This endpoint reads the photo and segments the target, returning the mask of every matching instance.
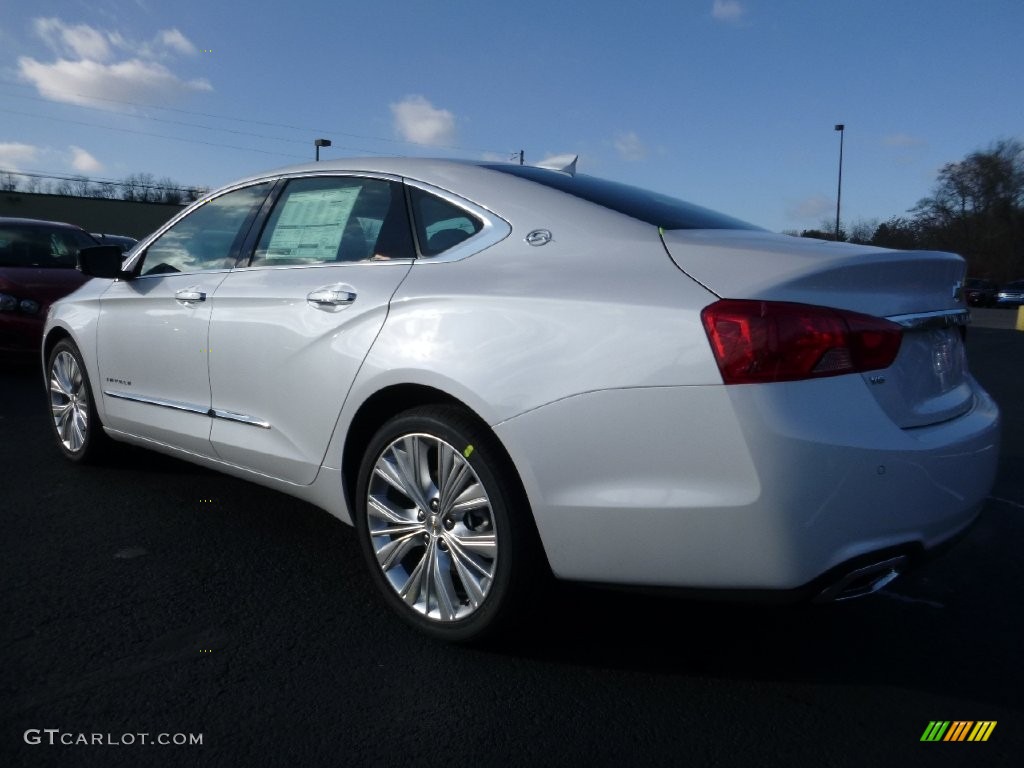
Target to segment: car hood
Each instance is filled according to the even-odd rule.
[[[665,247],[679,268],[720,297],[738,299],[754,299],[810,303],[852,310],[876,316],[888,316],[964,308],[961,293],[965,269],[965,262],[957,254],[928,251],[901,251],[760,232],[724,230],[672,230],[663,232]]]
[[[42,305],[46,305],[72,292],[89,279],[78,270],[61,268],[13,267],[0,267],[0,292],[8,293],[20,299],[29,298],[36,300]]]

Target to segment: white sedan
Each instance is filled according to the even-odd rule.
[[[962,532],[977,515],[993,483],[999,444],[998,408],[967,371],[964,349],[963,259],[950,253],[896,251],[777,235],[673,198],[580,174],[527,166],[404,158],[318,162],[249,178],[207,195],[124,255],[115,247],[87,249],[80,258],[82,272],[97,277],[51,308],[41,351],[58,445],[69,460],[92,460],[110,438],[158,450],[304,498],[353,525],[383,599],[417,627],[449,640],[478,639],[522,613],[544,575],[596,583],[842,599],[876,590],[920,556]]]

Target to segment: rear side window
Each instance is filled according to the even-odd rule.
[[[433,256],[441,253],[469,238],[481,230],[483,226],[481,221],[463,209],[445,200],[415,187],[409,187],[415,225],[421,254],[425,256]]]
[[[291,180],[277,202],[261,236],[251,266],[295,266],[411,258],[415,256],[402,187],[399,183],[378,179],[351,177],[317,177]]]
[[[535,167],[500,164],[495,164],[482,167],[527,179],[668,230],[679,229],[709,229],[760,230],[761,228],[726,215],[665,195],[641,188],[580,174],[573,176],[555,171]]]

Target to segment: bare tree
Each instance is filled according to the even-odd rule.
[[[10,172],[2,172],[0,175],[0,191],[11,192],[18,190],[19,182],[15,175]]]
[[[198,187],[192,186],[185,190],[183,202],[189,203],[198,200],[209,192],[209,188],[205,187]]]
[[[868,219],[858,219],[849,226],[848,240],[852,243],[863,244],[870,244],[879,225],[878,219],[866,220]]]
[[[91,195],[91,182],[86,176],[77,175],[69,182],[74,196],[86,197]]]
[[[102,181],[94,184],[91,189],[91,196],[94,197],[108,199],[113,199],[117,197],[117,186],[114,182]]]
[[[157,190],[160,194],[160,202],[175,204],[180,204],[183,199],[183,191],[174,180],[168,177],[164,177],[156,182]]]
[[[871,244],[876,246],[904,250],[916,249],[922,247],[921,236],[919,226],[915,220],[902,217],[893,217],[878,225],[871,239]]]
[[[122,190],[121,199],[132,201],[153,202],[159,201],[160,196],[156,189],[156,184],[153,175],[149,173],[140,173],[127,176],[120,183]]]
[[[1024,270],[1024,144],[1016,140],[1003,140],[995,143],[988,150],[973,152],[962,161],[946,164],[941,170],[932,196],[920,200],[912,211],[927,246],[953,250],[967,257],[973,271],[1009,278]]]

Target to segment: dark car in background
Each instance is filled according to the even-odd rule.
[[[1014,307],[1024,305],[1024,280],[1017,280],[1006,284],[995,293],[994,305],[998,307]]]
[[[967,302],[970,306],[985,307],[989,307],[994,306],[998,287],[994,281],[981,278],[970,278],[965,281],[964,288],[964,294]]]
[[[51,303],[75,290],[89,278],[76,269],[78,253],[81,248],[99,245],[87,231],[76,226],[58,222],[30,219],[0,217],[0,352],[5,358],[21,354],[38,355],[46,313]]]
[[[101,233],[91,233],[92,237],[96,239],[99,244],[104,245],[115,245],[121,248],[123,252],[129,251],[138,241],[134,238],[122,235],[118,235]]]

